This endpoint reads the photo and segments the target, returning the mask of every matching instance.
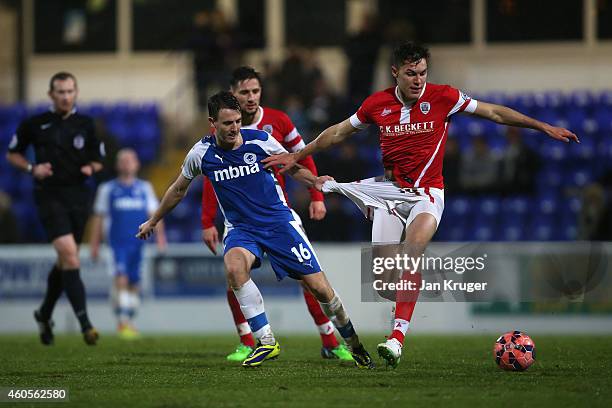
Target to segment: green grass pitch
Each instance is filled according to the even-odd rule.
[[[612,399],[612,336],[535,336],[537,362],[525,373],[505,372],[496,367],[491,354],[495,336],[431,336],[409,335],[401,364],[396,370],[386,369],[380,362],[375,370],[360,370],[351,365],[319,358],[319,336],[278,335],[282,350],[280,358],[254,370],[227,363],[224,357],[236,344],[235,336],[146,336],[139,341],[126,342],[109,335],[103,335],[97,347],[87,347],[78,336],[58,336],[54,347],[42,347],[35,335],[2,335],[0,339],[0,387],[48,387],[69,389],[70,403],[47,404],[42,406],[127,407],[361,407],[479,406],[486,407],[555,406],[607,406]],[[374,357],[376,344],[382,336],[367,336],[362,339]],[[19,407],[40,406],[40,403],[18,403]],[[0,403],[0,408],[11,404]]]

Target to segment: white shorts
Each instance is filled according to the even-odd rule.
[[[403,188],[393,182],[385,180],[382,176],[349,183],[340,183],[333,181],[325,182],[322,189],[324,193],[334,192],[342,194],[349,198],[357,205],[367,218],[373,221],[372,236],[372,242],[379,243],[392,243],[401,241],[405,227],[411,223],[418,214],[427,213],[433,215],[438,226],[440,222],[444,208],[444,190],[435,188]]]

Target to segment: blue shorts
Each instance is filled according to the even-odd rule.
[[[141,281],[140,271],[143,252],[143,245],[125,245],[121,246],[112,246],[114,261],[114,276],[123,275],[127,276],[129,284],[137,284]]]
[[[298,221],[292,221],[286,224],[275,226],[271,229],[247,229],[236,227],[230,230],[224,240],[224,254],[233,248],[238,247],[245,248],[257,257],[252,269],[259,268],[264,253],[267,253],[269,260],[278,280],[288,276],[294,279],[300,279],[304,275],[320,272],[321,268],[315,252],[307,237]]]

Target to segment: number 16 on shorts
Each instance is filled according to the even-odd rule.
[[[291,248],[291,251],[296,257],[300,263],[304,263],[304,262],[309,260],[312,258],[312,254],[310,250],[301,243],[300,242],[298,248],[295,247],[295,246]]]

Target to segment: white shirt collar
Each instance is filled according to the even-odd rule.
[[[395,89],[395,94],[398,100],[405,106],[413,106],[416,101],[412,103],[409,104],[404,101],[401,94],[399,87],[400,86],[396,86]],[[417,100],[421,98],[425,91],[427,84],[428,83],[425,83],[422,90],[417,99]]]

